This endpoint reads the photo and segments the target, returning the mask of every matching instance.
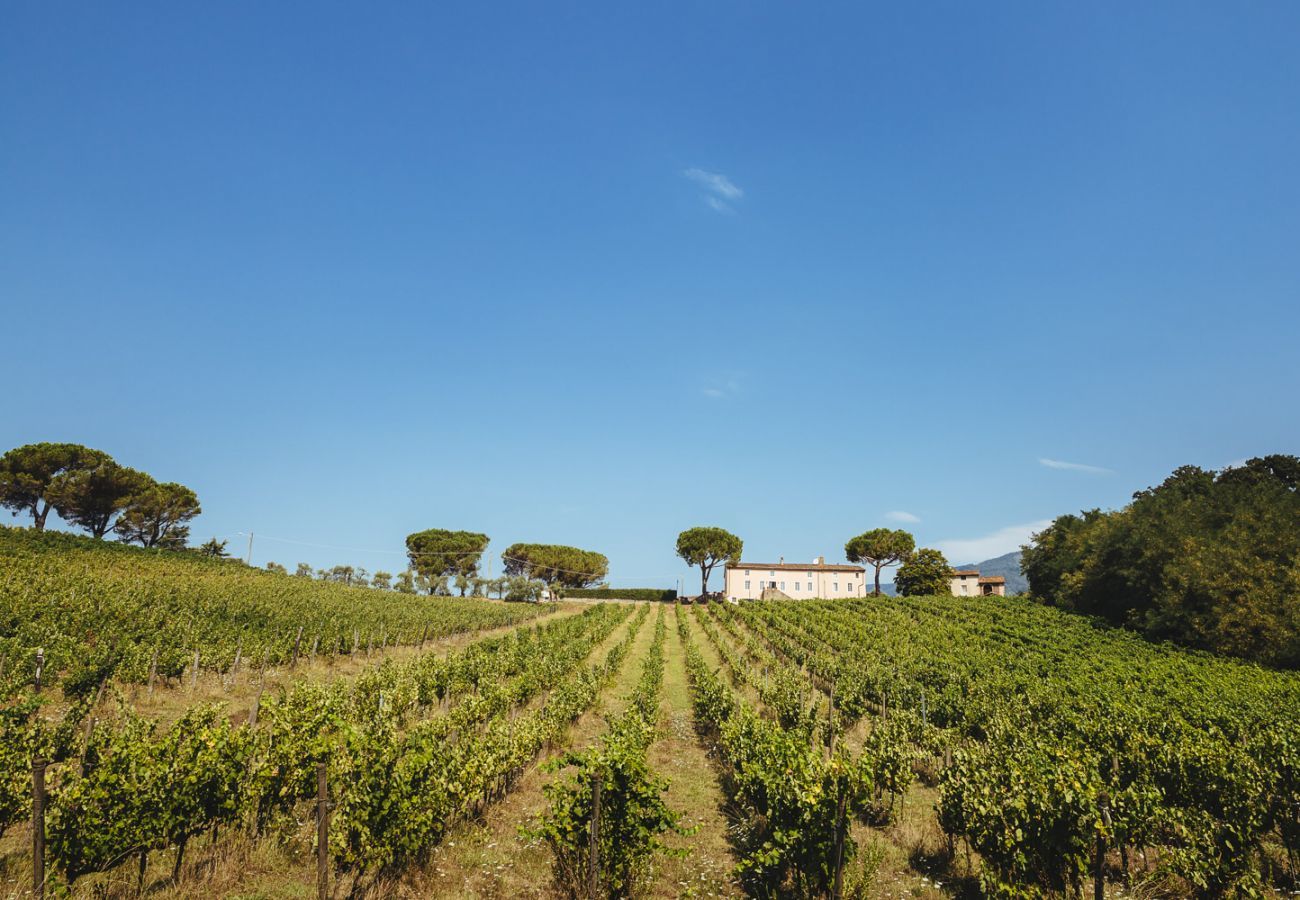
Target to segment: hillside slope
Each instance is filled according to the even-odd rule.
[[[419,596],[336,584],[263,571],[235,561],[208,558],[193,552],[154,551],[62,533],[0,527],[0,659],[6,679],[32,677],[37,651],[44,650],[47,684],[65,672],[76,687],[93,686],[109,674],[136,681],[145,680],[155,652],[160,675],[179,675],[198,651],[202,668],[229,668],[237,653],[248,664],[281,662],[292,657],[296,643],[302,652],[317,646],[322,653],[350,653],[355,645],[414,643],[425,639],[510,624],[535,617],[545,610],[530,604],[504,604],[485,600]]]

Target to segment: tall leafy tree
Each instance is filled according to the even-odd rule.
[[[64,521],[84,528],[99,540],[111,530],[115,519],[131,502],[133,497],[154,483],[151,477],[134,469],[122,466],[106,456],[91,467],[66,469],[52,479],[47,494],[50,503]]]
[[[322,570],[321,579],[345,585],[351,585],[355,583],[357,578],[357,571],[353,566],[347,565],[337,565],[328,570]]]
[[[126,542],[137,542],[146,547],[177,549],[184,547],[188,539],[189,529],[187,523],[201,513],[201,506],[195,492],[179,483],[155,483],[133,496],[129,505],[119,517],[114,527],[115,532]]]
[[[409,569],[397,574],[394,583],[394,590],[400,593],[407,594],[416,594],[417,592],[414,573]]]
[[[296,567],[294,574],[295,577],[310,579],[314,577],[314,572],[313,568],[310,564],[303,562],[299,562]]]
[[[1120,510],[1060,516],[1023,549],[1022,566],[1035,598],[1138,629],[1150,638],[1170,640],[1275,665],[1300,667],[1300,529],[1300,458],[1273,454],[1218,473],[1193,466],[1180,467],[1158,486],[1136,493],[1132,503]]]
[[[608,574],[608,558],[602,554],[568,546],[518,543],[506,549],[502,555],[505,572],[510,575],[519,575],[532,579],[541,579],[551,588],[562,587],[580,588],[600,583]]]
[[[15,515],[31,514],[35,530],[44,530],[49,511],[54,505],[50,492],[59,477],[73,471],[92,468],[109,459],[107,454],[81,445],[68,443],[38,443],[26,445],[10,450],[0,458],[0,505],[11,510]]]
[[[390,590],[392,587],[392,574],[382,570],[378,570],[373,575],[371,579],[371,586],[377,589],[384,590]]]
[[[435,581],[440,576],[446,576],[450,579],[462,576],[467,579],[476,576],[481,558],[489,542],[489,538],[486,534],[438,529],[430,529],[409,535],[406,540],[407,551],[412,567],[429,581]],[[466,580],[465,589],[469,586]]]
[[[850,539],[845,546],[846,558],[851,562],[871,565],[874,569],[874,595],[880,596],[880,573],[883,568],[900,564],[908,559],[915,547],[915,540],[909,532],[899,529],[877,528]]]
[[[207,542],[199,546],[198,551],[200,554],[211,558],[228,558],[229,554],[226,549],[228,541],[224,540],[219,540],[214,536]]]
[[[265,567],[268,572],[283,575],[287,575],[287,569],[282,565],[273,561],[268,561]]]
[[[680,533],[677,540],[676,549],[677,555],[689,565],[700,569],[702,581],[701,594],[708,594],[708,580],[713,569],[720,562],[739,562],[743,549],[743,540],[723,528],[702,526],[691,528]]]
[[[904,596],[929,596],[950,593],[952,568],[940,550],[929,548],[921,548],[913,553],[902,565],[895,576],[895,585],[899,593]]]

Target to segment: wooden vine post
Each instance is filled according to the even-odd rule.
[[[1106,849],[1105,831],[1099,829],[1096,844],[1096,854],[1094,880],[1094,900],[1104,900],[1105,895],[1104,882],[1104,869]],[[1103,797],[1100,807],[1102,822],[1106,830],[1111,829],[1111,818],[1109,808]]]
[[[264,690],[264,686],[260,683],[249,713],[247,724],[250,729],[256,726],[260,709],[260,704]]]
[[[599,885],[599,837],[601,810],[602,776],[598,773],[592,776],[592,815],[590,825],[589,848],[588,894],[590,900],[597,900]]]
[[[155,647],[152,654],[148,676],[147,687],[148,696],[152,696],[154,692],[154,685],[157,673],[157,669],[159,650]]]
[[[829,690],[828,703],[829,734],[828,747],[828,753],[833,756],[836,740],[835,692],[836,688],[836,681],[832,680]]]
[[[317,806],[317,900],[329,900],[329,853],[328,846],[329,812],[327,766],[326,762],[318,762],[317,767],[317,785],[318,789]]]
[[[236,682],[238,671],[242,656],[242,639],[237,643],[237,648],[230,671],[229,678],[229,684],[227,689],[233,688]]]
[[[38,693],[42,687],[42,678],[45,659],[44,648],[39,648],[36,653],[34,683],[35,689]]]
[[[847,811],[847,799],[841,786],[836,815],[836,827],[834,853],[834,878],[832,890],[832,900],[841,900],[843,893],[843,879],[845,828],[845,822]]]
[[[39,900],[44,897],[45,879],[45,819],[46,797],[45,787],[46,761],[40,757],[33,758],[32,778],[32,898]]]

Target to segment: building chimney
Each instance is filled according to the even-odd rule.
[[[819,556],[814,559],[814,565],[824,565],[824,556]]]
[[[780,557],[779,558],[779,564],[784,564],[784,557],[782,556]]]

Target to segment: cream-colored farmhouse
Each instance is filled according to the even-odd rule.
[[[865,569],[859,566],[843,564],[826,564],[822,556],[810,563],[769,563],[743,562],[726,565],[724,597],[737,600],[770,598],[809,599],[819,598],[826,599],[861,597],[867,593]]]
[[[1006,583],[1004,577],[1000,576],[981,577],[977,568],[966,570],[954,570],[950,578],[950,586],[952,594],[956,596],[1005,596]]]

